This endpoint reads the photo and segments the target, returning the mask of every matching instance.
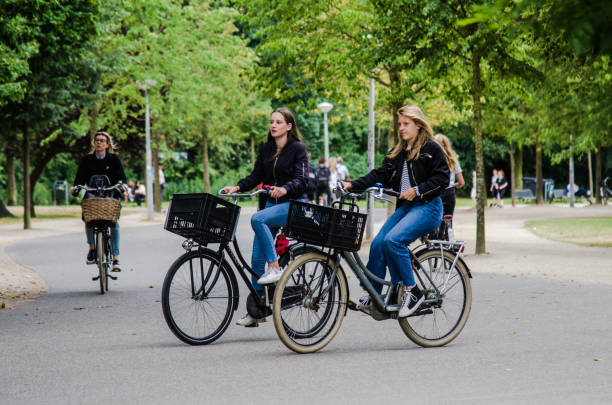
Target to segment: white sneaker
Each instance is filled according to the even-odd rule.
[[[401,318],[406,317],[410,315],[415,312],[424,300],[425,298],[423,294],[416,284],[411,290],[404,290],[401,301],[401,305],[399,310],[398,317]]]
[[[249,314],[248,313],[235,323],[238,324],[236,325],[247,327],[256,327],[260,323],[266,322],[266,318],[262,318],[258,319],[253,317]]]
[[[365,295],[361,297],[360,297],[356,306],[356,310],[357,309],[367,314],[370,314],[371,303],[371,299],[370,295]]]
[[[258,284],[269,284],[277,282],[281,277],[283,273],[282,269],[277,270],[277,269],[270,267],[266,270],[266,271],[257,281]]]

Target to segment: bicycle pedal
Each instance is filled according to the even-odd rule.
[[[96,277],[92,277],[92,281],[94,281],[99,280],[99,276],[94,276]]]
[[[112,279],[113,280],[117,280],[117,276],[113,276],[109,274],[108,277]]]
[[[359,305],[351,300],[348,300],[348,301],[347,305],[348,309],[355,311],[359,311],[358,307],[356,306]]]

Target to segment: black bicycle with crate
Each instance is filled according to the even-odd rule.
[[[358,212],[356,200],[368,193],[378,192],[374,198],[388,202],[383,193],[397,197],[397,192],[379,187],[368,188],[364,193],[350,193],[340,190],[341,198],[333,204],[338,208],[332,208],[292,201],[285,231],[289,235],[299,240],[323,247],[323,251],[303,254],[291,262],[276,285],[273,309],[273,317],[276,330],[282,342],[293,351],[300,353],[316,352],[326,346],[336,334],[348,309],[361,310],[376,320],[397,319],[404,333],[414,342],[425,347],[441,346],[450,342],[460,333],[467,321],[471,306],[471,294],[470,271],[461,257],[464,241],[430,240],[426,247],[410,253],[416,281],[426,297],[424,302],[410,317],[398,318],[399,300],[403,287],[377,277],[366,268],[357,252],[360,248],[367,216]],[[348,281],[341,262],[345,262],[370,296],[372,304],[366,309],[349,300]],[[373,280],[387,287],[380,295],[372,285]]]
[[[241,277],[250,292],[247,299],[247,312],[255,318],[262,318],[271,314],[272,298],[274,294],[274,286],[270,285],[265,288],[265,297],[261,297],[255,291],[250,281],[250,276],[258,277],[244,259],[235,235],[241,208],[236,203],[239,198],[248,198],[268,191],[264,189],[250,193],[221,195],[226,198],[232,198],[234,202],[209,194],[173,194],[168,210],[164,228],[187,239],[182,244],[186,252],[173,263],[167,273],[162,288],[162,305],[164,317],[170,329],[183,342],[193,345],[209,344],[218,339],[226,330],[239,304],[240,293],[236,273]],[[279,264],[284,267],[295,257],[302,254],[319,250],[304,243],[292,241],[284,250],[279,250]],[[219,244],[216,249],[209,248],[210,244]]]

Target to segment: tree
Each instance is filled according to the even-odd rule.
[[[98,2],[94,0],[62,0],[46,3],[31,0],[18,2],[14,1],[4,2],[0,5],[0,15],[12,21],[18,21],[20,28],[19,35],[7,35],[2,37],[3,47],[13,50],[13,54],[19,55],[21,60],[9,76],[19,79],[19,86],[14,86],[11,100],[0,107],[0,116],[13,133],[4,132],[4,137],[8,138],[10,144],[16,145],[20,135],[23,154],[24,190],[24,228],[31,228],[30,218],[32,209],[32,188],[30,167],[32,143],[43,145],[58,134],[58,129],[77,103],[83,84],[79,71],[84,49],[96,30],[95,22],[98,14]],[[19,49],[30,49],[21,53]]]

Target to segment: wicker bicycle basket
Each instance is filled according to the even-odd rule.
[[[174,194],[171,200],[164,227],[168,231],[187,238],[191,238],[200,243],[216,243],[233,241],[241,207],[228,201],[207,193],[200,194]]]
[[[298,201],[291,201],[285,232],[289,236],[302,242],[325,247],[340,249],[347,251],[356,251],[360,249],[366,222],[367,214],[311,204]]]
[[[121,208],[121,204],[119,200],[111,198],[102,198],[94,197],[82,201],[82,210],[83,218],[87,225],[88,226],[93,226],[102,224],[114,226],[118,220]]]

